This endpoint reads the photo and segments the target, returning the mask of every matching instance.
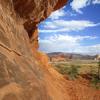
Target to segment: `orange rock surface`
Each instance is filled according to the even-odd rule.
[[[37,51],[38,45],[38,38],[37,40],[38,35],[37,24],[42,21],[46,19],[51,13],[53,11],[58,9],[66,4],[67,0],[0,0],[0,100],[100,100],[100,91],[95,90],[86,86],[83,84],[65,80],[62,75],[61,75],[52,68],[48,63],[48,57],[44,54],[40,52]]]

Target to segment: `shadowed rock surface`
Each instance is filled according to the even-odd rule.
[[[38,45],[38,33],[37,26],[40,21],[42,21],[48,17],[52,11],[56,10],[63,6],[68,1],[66,0],[0,0],[0,100],[100,100],[100,96],[99,91],[95,91],[92,89],[90,89],[86,86],[80,84],[74,85],[74,83],[72,82],[67,81],[58,73],[53,69],[52,69],[48,63],[48,59],[45,54],[41,53],[37,51]],[[44,59],[46,60],[41,60]]]

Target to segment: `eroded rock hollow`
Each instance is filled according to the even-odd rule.
[[[92,89],[87,89],[89,88],[80,84],[76,84],[76,85],[72,82],[67,81],[48,64],[48,57],[44,54],[40,52],[37,51],[38,45],[38,32],[37,25],[42,21],[46,19],[51,13],[52,12],[62,7],[66,4],[67,0],[0,0],[0,100],[100,100],[100,97],[99,92],[92,91]]]
[[[51,13],[52,12],[62,7],[66,4],[67,0],[37,0],[39,1],[35,0],[21,0],[23,1],[17,0],[13,0],[14,9],[16,13],[17,14],[23,19],[23,23],[24,27],[28,33],[28,35],[30,39],[30,41],[33,47],[37,49],[38,47],[38,38],[37,38],[38,36],[37,25],[42,21],[46,19]]]

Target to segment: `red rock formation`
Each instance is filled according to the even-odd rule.
[[[0,0],[0,100],[99,100],[100,98],[99,91],[95,91],[92,89],[90,89],[86,86],[79,84],[75,84],[72,82],[67,81],[58,73],[53,69],[50,67],[46,67],[44,66],[49,66],[47,63],[48,61],[46,57],[41,53],[37,53],[36,49],[38,48],[38,44],[37,39],[38,35],[37,28],[37,24],[41,21],[42,21],[49,16],[51,12],[59,8],[64,5],[67,0],[56,0]],[[44,59],[46,60],[41,60]]]
[[[30,38],[33,39],[35,37],[33,37],[34,35],[32,34],[36,34],[37,24],[46,19],[51,13],[51,12],[56,10],[62,7],[66,4],[67,0],[62,0],[64,1],[60,0],[53,0],[55,1],[51,0],[38,0],[38,3],[37,0],[21,0],[23,1],[17,0],[13,0],[14,8],[17,14],[22,18],[23,18],[23,22],[24,26],[27,31]],[[38,45],[38,43],[36,41],[39,39],[37,38],[35,42],[36,45]],[[32,42],[32,46],[34,43]],[[32,41],[33,41],[34,40],[30,40]],[[31,38],[32,36],[33,38]],[[37,46],[36,47],[37,49]]]

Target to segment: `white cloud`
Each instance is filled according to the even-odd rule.
[[[54,20],[50,22],[49,21],[44,23],[43,25],[43,29],[38,30],[43,33],[57,32],[64,32],[77,31],[84,30],[86,28],[90,27],[94,27],[100,25],[100,23],[94,24],[96,23],[86,20],[73,20],[69,21],[63,20]]]
[[[71,5],[72,9],[81,14],[84,13],[80,10],[83,8],[93,4],[100,4],[100,0],[73,0],[70,5]]]
[[[98,54],[100,54],[100,44],[95,44],[97,45],[87,46],[80,46],[73,51],[76,53],[89,54],[93,55]]]
[[[38,40],[40,41],[40,50],[44,51],[45,52],[68,52],[83,53],[96,53],[100,52],[100,45],[90,46],[81,46],[81,43],[80,45],[81,41],[88,39],[91,40],[91,39],[95,39],[98,37],[92,36],[75,36],[67,35],[63,35],[59,34],[61,35],[55,35],[48,37],[44,38],[46,39],[42,39]]]
[[[68,16],[76,16],[77,14],[72,11],[67,10],[69,11],[65,11],[65,7],[52,13],[49,17],[51,20],[57,20],[61,18],[61,17]]]
[[[58,10],[52,13],[49,18],[53,20],[58,19],[63,16],[65,16],[66,12],[65,13],[64,9],[59,9],[61,10]]]
[[[71,4],[70,4],[73,10],[74,10],[79,13],[81,13],[83,12],[79,9],[86,7],[88,5],[89,5],[90,0],[73,0]]]
[[[66,16],[73,17],[71,16],[76,16],[78,15],[74,12],[69,10],[67,11],[66,12]]]
[[[100,0],[93,0],[93,4],[100,4]]]

